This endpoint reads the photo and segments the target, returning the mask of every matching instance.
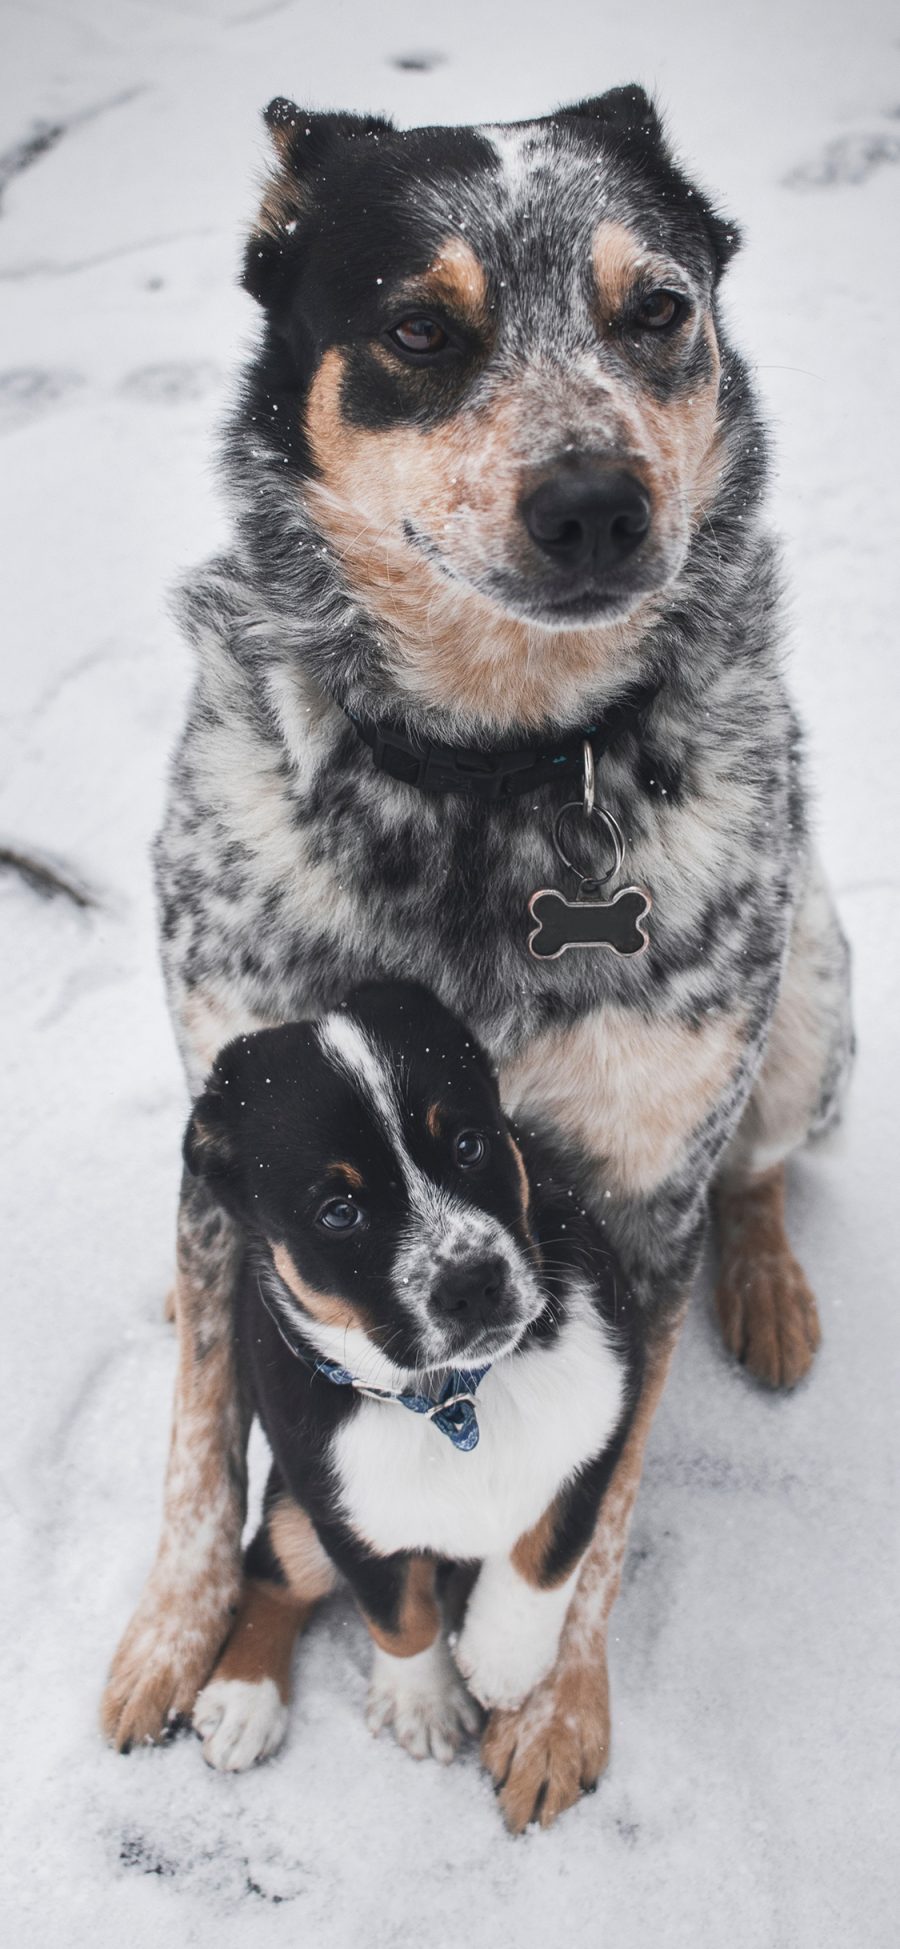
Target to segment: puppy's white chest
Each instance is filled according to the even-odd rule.
[[[539,1518],[562,1485],[586,1462],[601,1452],[613,1433],[621,1412],[624,1380],[621,1361],[610,1346],[601,1323],[585,1299],[550,1347],[536,1346],[499,1364],[486,1375],[475,1397],[480,1436],[476,1449],[462,1453],[433,1423],[395,1403],[364,1402],[336,1435],[332,1457],[344,1512],[355,1531],[380,1553],[426,1551],[460,1559],[485,1557],[508,1551]]]

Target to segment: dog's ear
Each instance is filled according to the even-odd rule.
[[[379,115],[365,116],[342,112],[307,111],[286,98],[275,97],[263,112],[263,119],[270,134],[280,162],[300,180],[325,157],[335,142],[371,139],[391,132],[394,126],[390,120]]]
[[[666,153],[666,137],[661,120],[652,100],[639,84],[633,83],[608,90],[601,96],[584,99],[559,111],[561,115],[592,121],[602,125],[606,129],[642,142],[646,146]]]
[[[740,246],[741,238],[737,226],[720,215],[702,192],[688,182],[674,162],[663,123],[654,103],[640,84],[632,83],[569,106],[558,112],[560,117],[575,118],[596,125],[598,134],[611,134],[632,156],[645,158],[661,166],[670,178],[673,189],[681,196],[690,195],[692,214],[702,220],[713,259],[716,282]]]
[[[285,98],[275,97],[262,113],[278,158],[275,171],[266,183],[256,229],[245,250],[242,279],[243,287],[267,309],[276,309],[285,290],[286,276],[292,267],[292,239],[312,203],[312,177],[339,144],[373,142],[392,130],[394,124],[380,116],[365,117],[347,113],[307,111]]]

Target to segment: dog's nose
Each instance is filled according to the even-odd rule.
[[[638,549],[650,526],[650,496],[638,480],[624,468],[584,466],[567,468],[546,479],[521,502],[521,514],[532,540],[552,562],[568,570],[609,570]]]
[[[503,1319],[508,1309],[507,1271],[505,1261],[498,1255],[459,1263],[443,1268],[437,1275],[431,1289],[431,1309],[440,1320],[471,1326]]]

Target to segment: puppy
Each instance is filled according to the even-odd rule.
[[[368,1720],[375,1731],[388,1722],[409,1752],[450,1760],[463,1731],[477,1728],[477,1707],[516,1707],[553,1665],[566,1612],[604,1489],[622,1449],[639,1387],[642,1353],[637,1313],[597,1222],[588,1218],[571,1175],[532,1133],[523,1152],[504,1117],[488,1061],[459,1020],[416,985],[366,986],[322,1019],[238,1038],[221,1053],[187,1127],[185,1161],[244,1228],[248,1243],[239,1298],[239,1363],[274,1456],[262,1526],[246,1557],[244,1593],[235,1631],[193,1715],[211,1765],[241,1769],[275,1750],[286,1726],[291,1651],[296,1633],[339,1574],[350,1584],[375,1643]],[[452,1660],[442,1630],[434,1577],[440,1560],[481,1565]]]

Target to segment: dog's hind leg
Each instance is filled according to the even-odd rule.
[[[807,1373],[821,1338],[815,1299],[790,1246],[785,1223],[785,1159],[793,1150],[830,1127],[839,1115],[853,1054],[848,950],[831,898],[817,865],[797,913],[782,984],[760,1072],[736,1134],[724,1158],[713,1197],[720,1258],[715,1304],[726,1345],[756,1378],[772,1386],[793,1386]]]
[[[618,1591],[631,1518],[639,1486],[646,1442],[666,1378],[685,1309],[683,1305],[658,1325],[648,1348],[641,1392],[623,1450],[604,1495],[597,1524],[570,1604],[554,1669],[517,1709],[493,1711],[482,1739],[482,1760],[493,1777],[508,1827],[516,1833],[535,1819],[545,1828],[595,1784],[608,1763],[610,1744],[610,1715],[606,1639],[609,1616]]]
[[[102,1703],[102,1724],[108,1738],[122,1751],[136,1742],[158,1739],[172,1722],[190,1711],[231,1624],[241,1585],[240,1546],[245,1507],[247,1414],[234,1366],[233,1295],[243,1249],[238,1231],[202,1183],[186,1176],[182,1186],[178,1228],[176,1307],[179,1353],[173,1424],[166,1482],[164,1523],[156,1561],[138,1607],[116,1652]]]

